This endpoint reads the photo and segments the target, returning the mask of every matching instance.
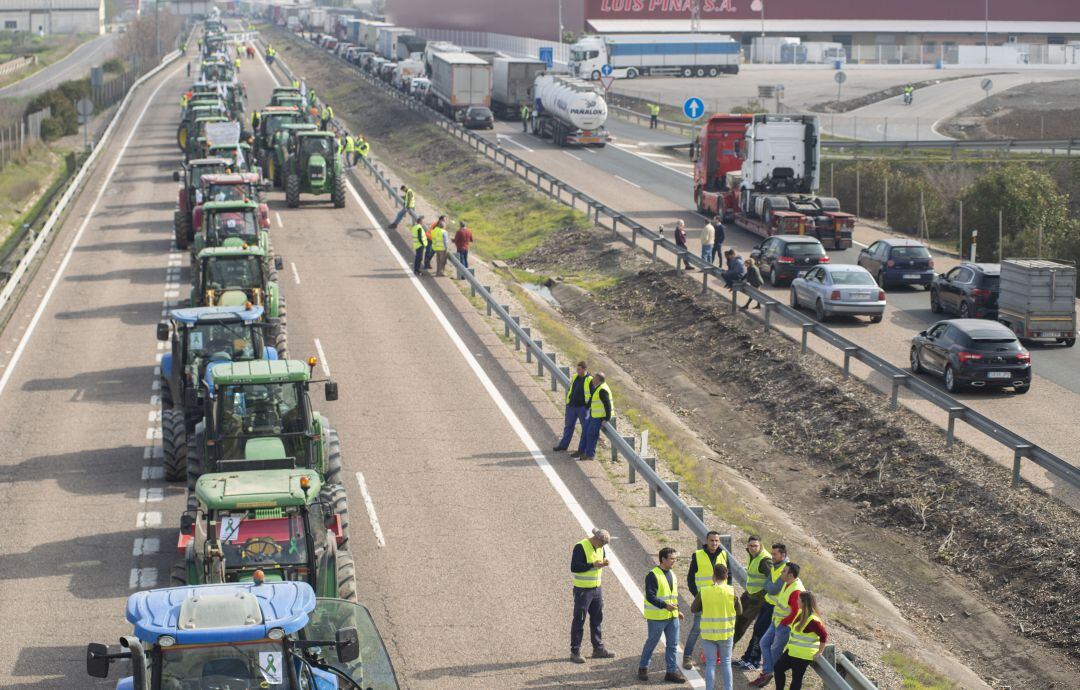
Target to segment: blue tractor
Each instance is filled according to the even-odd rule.
[[[120,651],[112,652],[102,642],[87,645],[86,668],[90,677],[105,678],[113,661],[130,658],[132,675],[118,680],[117,690],[247,690],[255,688],[277,690],[396,690],[398,686],[388,654],[365,606],[338,599],[317,599],[309,583],[296,581],[260,582],[258,576],[253,583],[187,586],[137,592],[128,599],[125,618],[134,626],[134,633],[120,638]]]
[[[204,393],[209,370],[216,364],[252,360],[273,360],[287,356],[287,340],[283,330],[276,329],[273,342],[267,342],[271,334],[261,306],[242,305],[186,308],[172,310],[170,321],[158,323],[157,336],[159,340],[171,343],[171,348],[162,357],[159,390],[162,407],[162,440],[166,480],[183,481],[187,472],[187,435],[203,417]]]

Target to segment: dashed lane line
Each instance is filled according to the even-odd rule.
[[[300,277],[296,266],[295,262],[290,262],[291,269],[294,279],[295,285],[300,285],[301,283]]]
[[[361,493],[378,546],[385,547],[385,539],[375,509],[373,501],[368,490],[367,484],[362,472],[356,472],[356,477]]]
[[[320,365],[326,377],[330,377],[330,369],[321,342],[317,337],[314,340],[315,347],[318,355]]]
[[[627,184],[636,188],[641,189],[641,185],[639,185],[619,175],[615,175],[614,177],[619,180]]]

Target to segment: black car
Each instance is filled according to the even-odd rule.
[[[930,304],[933,313],[951,312],[958,314],[962,318],[981,318],[997,320],[1000,273],[1000,265],[995,263],[962,263],[944,274],[937,275],[931,285]]]
[[[1031,368],[1030,355],[1009,328],[995,321],[976,319],[957,319],[938,322],[913,338],[910,354],[911,371],[916,374],[926,372],[941,376],[948,392],[956,392],[964,388],[1011,387],[1019,394],[1027,393],[1031,383]]]
[[[494,116],[491,110],[486,107],[473,106],[468,108],[463,117],[462,123],[466,128],[473,129],[494,129]]]
[[[829,258],[822,244],[817,238],[803,235],[776,235],[766,240],[752,250],[751,256],[757,262],[763,277],[774,287],[789,283],[797,277],[820,264],[829,262]]]

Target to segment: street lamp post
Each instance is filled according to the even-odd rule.
[[[985,11],[984,18],[984,64],[988,64],[989,52],[989,0],[985,0],[984,7]]]

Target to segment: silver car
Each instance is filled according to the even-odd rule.
[[[858,315],[869,316],[872,323],[880,323],[886,304],[885,294],[868,271],[857,265],[831,264],[817,266],[801,276],[794,279],[791,285],[790,302],[793,308],[812,308],[818,321],[824,322],[828,317],[836,315]]]

